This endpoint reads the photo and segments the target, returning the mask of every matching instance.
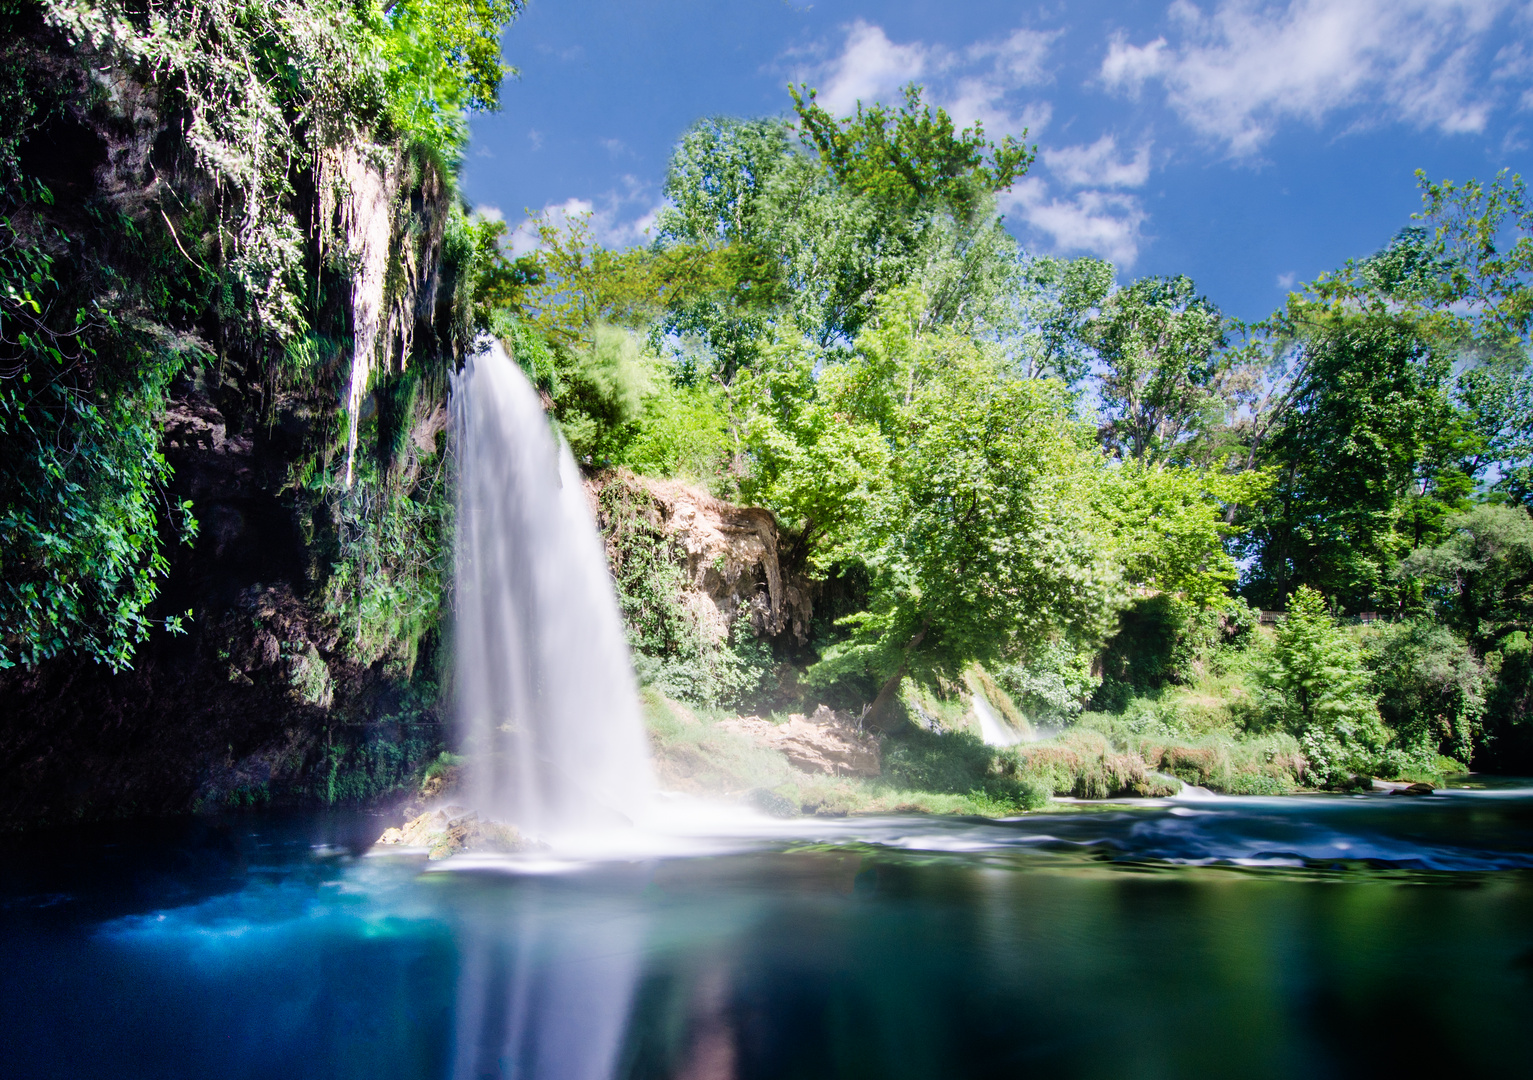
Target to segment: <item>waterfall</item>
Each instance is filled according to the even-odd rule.
[[[568,449],[555,440],[533,387],[498,342],[485,342],[453,381],[451,399],[458,480],[456,566],[456,692],[467,763],[467,794],[477,811],[545,841],[602,831],[631,822],[649,800],[654,783],[628,649],[603,548],[578,470]]]

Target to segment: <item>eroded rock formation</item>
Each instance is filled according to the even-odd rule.
[[[769,510],[726,503],[693,486],[674,480],[658,480],[619,471],[602,474],[587,482],[588,491],[599,520],[604,516],[599,493],[609,485],[622,485],[650,525],[673,543],[686,579],[685,601],[697,620],[716,641],[725,639],[738,620],[745,619],[758,637],[777,638],[788,633],[798,645],[806,642],[813,609],[813,585],[806,577],[784,573],[779,556],[777,523]],[[615,561],[621,554],[609,550],[609,554]]]

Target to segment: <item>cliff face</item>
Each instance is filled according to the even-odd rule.
[[[785,575],[779,558],[777,522],[769,510],[726,503],[680,481],[651,479],[624,472],[601,475],[588,482],[592,503],[608,537],[609,561],[616,565],[623,559],[613,513],[603,513],[601,491],[616,484],[623,488],[645,523],[670,543],[682,574],[682,599],[708,637],[722,643],[742,621],[756,637],[806,643],[813,611],[811,582],[799,575]]]
[[[281,244],[293,322],[278,333],[247,276],[236,281],[235,234],[256,212],[228,208],[251,193],[204,163],[194,142],[202,117],[191,94],[161,69],[77,25],[84,7],[24,4],[0,57],[28,94],[29,119],[12,141],[14,174],[47,196],[4,199],[8,236],[50,260],[59,293],[143,329],[143,339],[179,348],[161,390],[145,396],[169,473],[154,498],[172,509],[186,501],[198,522],[193,542],[184,545],[164,512],[158,525],[165,561],[156,598],[141,614],[150,624],[189,611],[182,635],[154,629],[121,671],[70,650],[0,672],[0,825],[270,802],[329,802],[372,798],[407,782],[443,745],[436,671],[446,574],[446,478],[441,444],[446,375],[464,338],[461,288],[448,249],[456,196],[440,165],[401,142],[298,127],[287,167],[265,213]],[[76,399],[107,393],[112,357],[101,351],[73,366]],[[4,555],[8,580],[31,566],[14,547]]]

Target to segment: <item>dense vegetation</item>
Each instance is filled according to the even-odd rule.
[[[1525,766],[1533,749],[1533,381],[1533,213],[1521,178],[1421,184],[1423,212],[1379,251],[1302,287],[1262,323],[1229,319],[1185,276],[1122,282],[1109,263],[1026,253],[1002,226],[995,199],[1028,170],[1032,148],[955,124],[913,85],[899,103],[832,117],[801,87],[785,117],[700,120],[676,144],[654,242],[618,252],[596,243],[588,221],[542,222],[539,250],[512,260],[502,225],[469,214],[454,188],[469,112],[498,106],[501,32],[520,0],[0,2],[0,668],[25,669],[74,656],[129,670],[152,639],[222,617],[197,584],[163,595],[178,544],[198,541],[200,508],[176,486],[167,416],[202,400],[282,467],[268,487],[302,536],[307,631],[274,646],[295,701],[328,710],[337,666],[375,671],[409,690],[389,706],[412,716],[437,698],[451,526],[440,410],[453,364],[480,331],[499,335],[544,393],[556,426],[591,472],[680,479],[776,516],[784,575],[814,586],[816,618],[806,641],[706,634],[684,602],[678,557],[614,487],[601,496],[641,677],[672,696],[704,706],[838,704],[902,739],[891,760],[916,786],[961,788],[982,773],[1000,799],[1033,799],[1036,785],[1088,793],[1155,783],[1146,767],[1245,790]],[[942,780],[925,740],[955,700],[979,686],[1024,725],[1072,726],[1073,749],[1005,756],[977,743],[959,778]],[[387,788],[439,742],[338,747],[324,727],[328,798]],[[237,642],[205,643],[238,684]],[[248,567],[239,603],[275,606]],[[393,763],[348,774],[344,755]]]
[[[1528,750],[1526,614],[1533,389],[1527,366],[1533,319],[1533,216],[1521,178],[1422,185],[1423,212],[1381,250],[1293,292],[1284,308],[1256,325],[1228,318],[1185,276],[1117,284],[1110,264],[1027,254],[1003,231],[993,198],[1027,170],[1031,150],[956,127],[912,86],[901,104],[834,118],[796,88],[791,119],[705,119],[678,141],[655,242],[626,252],[601,249],[584,222],[543,227],[543,247],[524,262],[526,288],[496,308],[492,321],[548,395],[568,440],[588,465],[690,480],[719,496],[769,507],[782,525],[784,559],[836,595],[807,655],[779,648],[777,660],[807,662],[800,693],[872,708],[868,722],[896,730],[920,693],[951,694],[985,670],[1034,723],[1087,722],[1123,738],[1294,739],[1306,782],[1335,786],[1371,776],[1418,777],[1521,761]],[[682,633],[636,636],[645,669],[665,681],[666,664],[700,649]],[[749,699],[750,681],[692,681],[693,701]],[[660,575],[620,578],[626,597],[665,592]]]
[[[467,216],[454,181],[471,111],[496,107],[503,74],[499,37],[521,0],[352,0],[235,2],[10,0],[0,3],[0,665],[13,711],[107,697],[184,696],[187,730],[175,732],[190,764],[199,753],[272,758],[271,737],[289,743],[276,766],[242,767],[195,800],[269,796],[266,776],[325,799],[385,791],[442,748],[434,717],[438,665],[416,660],[439,649],[451,536],[440,418],[450,370],[481,324],[475,299],[505,278],[490,232]],[[1,740],[7,761],[48,760],[86,751],[17,721]],[[135,743],[178,724],[151,707]],[[80,660],[96,661],[102,672],[68,676]],[[50,678],[68,681],[76,697],[49,692]]]

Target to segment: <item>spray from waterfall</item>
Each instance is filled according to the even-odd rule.
[[[526,834],[548,841],[620,827],[642,811],[655,788],[628,649],[601,540],[573,457],[554,439],[534,388],[498,343],[489,341],[470,357],[452,385],[453,431],[458,473],[456,572],[457,621],[455,638],[458,715],[468,760],[467,795],[481,815],[514,824]]]

